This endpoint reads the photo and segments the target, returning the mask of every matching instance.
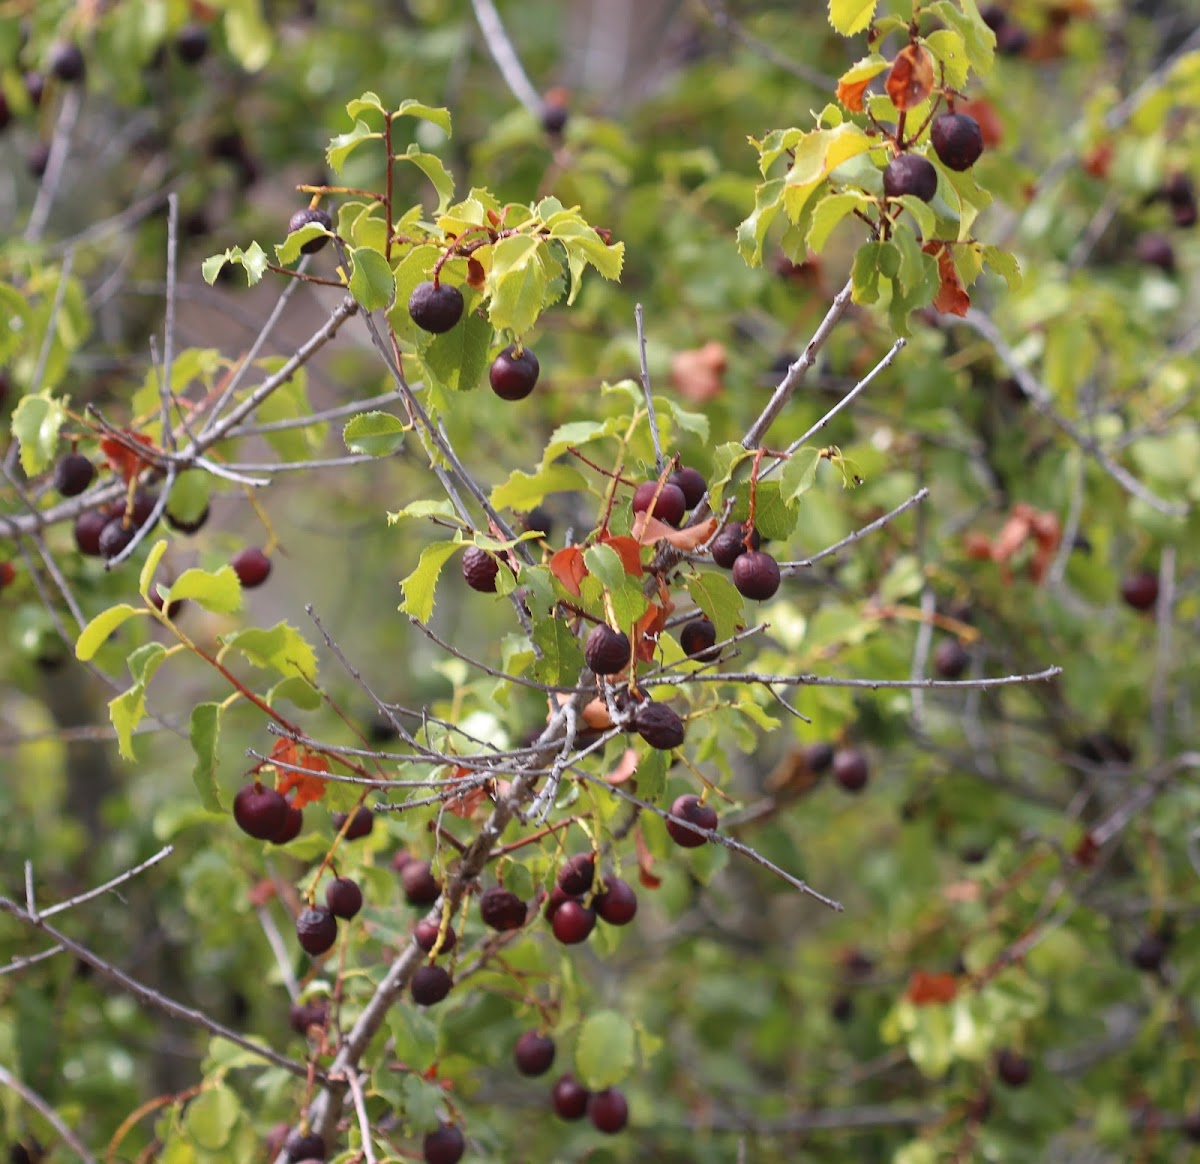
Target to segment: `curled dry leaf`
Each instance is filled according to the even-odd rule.
[[[272,749],[271,758],[278,763],[290,766],[279,768],[276,786],[279,793],[286,796],[292,789],[296,790],[291,803],[294,808],[300,809],[323,798],[326,788],[329,766],[324,757],[317,755],[287,739],[278,739]]]
[[[486,285],[486,272],[482,264],[476,258],[472,257],[468,259],[467,270],[467,284],[476,290],[480,290]]]
[[[658,639],[674,606],[669,601],[664,605],[651,603],[634,627],[637,659],[647,663],[651,661],[658,644]]]
[[[571,594],[577,597],[581,594],[580,583],[588,574],[582,551],[578,546],[568,546],[554,553],[550,560],[549,567],[551,572]]]
[[[470,819],[477,809],[487,799],[488,784],[478,784],[465,791],[448,795],[445,803],[448,811],[462,819]],[[450,773],[449,780],[461,780],[473,775],[472,769],[460,766]]]
[[[630,779],[636,772],[638,766],[639,756],[635,749],[627,748],[624,752],[620,760],[614,769],[607,774],[606,781],[611,785],[619,785]]]
[[[610,729],[614,726],[604,701],[596,697],[583,706],[581,717],[584,723],[589,729],[603,731]]]
[[[687,552],[695,549],[709,540],[716,531],[717,521],[715,517],[711,517],[695,524],[678,530],[662,522],[645,512],[641,512],[635,515],[632,531],[633,539],[642,545],[651,545],[661,541],[666,541],[675,548]]]
[[[885,83],[886,92],[897,110],[906,111],[919,105],[929,97],[934,83],[933,56],[921,45],[909,44],[897,54]]]
[[[673,384],[684,398],[694,403],[704,403],[720,395],[724,388],[723,377],[727,367],[727,357],[725,347],[717,341],[709,341],[700,348],[677,352],[672,360],[671,374]]]
[[[640,554],[641,544],[633,537],[607,535],[599,539],[601,544],[607,545],[615,551],[620,558],[626,574],[636,577],[642,576],[643,571]]]
[[[939,278],[939,288],[933,304],[937,312],[965,317],[970,306],[970,298],[964,288],[952,258],[949,247],[936,241],[924,243],[923,251],[936,255]]]
[[[657,889],[661,884],[661,879],[653,872],[654,859],[645,841],[642,830],[639,826],[635,831],[635,841],[640,883],[647,889]]]

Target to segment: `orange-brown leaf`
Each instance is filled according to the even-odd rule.
[[[477,784],[471,788],[459,793],[448,796],[445,802],[449,812],[463,819],[470,819],[487,797],[487,784]],[[464,779],[474,774],[471,769],[459,766],[449,775],[451,780]]]
[[[664,606],[652,603],[638,621],[635,627],[636,654],[639,660],[647,663],[652,660],[658,644],[658,638],[665,627],[666,622],[673,605],[669,603]]]
[[[929,973],[921,970],[917,970],[912,973],[906,995],[909,1001],[918,1006],[933,1004],[943,1004],[951,1002],[957,994],[958,984],[956,977],[948,973]]]
[[[611,547],[619,556],[626,574],[639,578],[644,573],[640,555],[641,546],[634,538],[626,536],[618,536],[606,535],[600,539],[601,544]]]
[[[140,456],[124,443],[111,436],[105,436],[99,444],[111,468],[127,483],[138,475],[146,468],[150,467],[153,462]],[[142,445],[152,450],[156,447],[147,436],[128,430],[121,430],[127,441]]]
[[[839,102],[849,111],[861,113],[864,109],[864,94],[872,79],[868,77],[858,81],[849,82],[839,81],[836,94]]]
[[[970,298],[963,286],[950,254],[950,248],[937,242],[928,242],[923,245],[923,251],[936,255],[939,278],[939,289],[934,300],[935,309],[944,314],[954,314],[964,318],[970,306]]]
[[[635,515],[632,531],[633,539],[643,545],[651,545],[663,540],[676,548],[686,552],[692,550],[709,540],[717,528],[716,518],[712,517],[683,529],[676,529],[652,516],[646,511],[641,511]]]
[[[549,567],[552,573],[570,593],[577,597],[581,594],[580,583],[588,574],[582,551],[578,546],[568,546],[554,553],[550,560]]]
[[[639,874],[639,880],[642,886],[649,889],[657,889],[661,884],[661,879],[653,872],[654,859],[645,841],[641,828],[635,830],[636,851]]]
[[[614,769],[607,774],[606,781],[611,785],[619,785],[629,780],[636,772],[638,766],[639,754],[635,749],[630,748],[625,750],[620,760]]]
[[[969,101],[956,103],[956,111],[969,115],[979,124],[984,145],[988,149],[993,149],[1000,145],[1004,137],[1003,125],[992,103],[985,98],[977,98]]]
[[[897,110],[905,111],[914,108],[929,97],[934,82],[933,56],[922,46],[910,43],[897,54],[885,82],[886,92]]]
[[[581,717],[588,728],[601,731],[607,730],[614,725],[603,699],[596,698],[585,704],[581,712]]]
[[[272,750],[272,759],[281,764],[287,764],[291,767],[278,769],[277,790],[285,796],[295,788],[292,806],[300,809],[323,798],[328,783],[324,775],[329,773],[329,765],[323,756],[314,754],[303,748],[298,748],[292,741],[279,739]]]
[[[710,341],[700,348],[676,353],[672,360],[671,374],[673,384],[685,399],[695,403],[704,403],[721,394],[724,386],[723,377],[727,364],[727,356],[724,346],[716,341]]]

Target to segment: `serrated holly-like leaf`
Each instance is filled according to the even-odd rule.
[[[382,133],[371,130],[368,124],[361,119],[357,119],[353,129],[348,132],[332,138],[326,151],[327,162],[336,174],[340,174],[345,161],[352,152],[364,142],[382,138]]]
[[[412,99],[406,99],[400,103],[392,116],[397,117],[405,116],[423,119],[436,125],[444,131],[448,137],[452,135],[450,111],[443,107],[431,107]]]
[[[188,599],[212,612],[225,614],[237,612],[242,606],[242,590],[236,574],[231,566],[226,565],[212,572],[196,568],[188,569],[173,582],[168,591],[169,601]]]
[[[241,1108],[236,1093],[224,1086],[216,1086],[202,1092],[187,1105],[183,1123],[184,1134],[189,1141],[205,1152],[218,1152],[228,1145],[241,1114]]]
[[[962,88],[966,83],[969,73],[969,61],[966,48],[962,37],[958,32],[950,29],[940,29],[932,32],[925,38],[925,44],[938,62],[945,70],[945,84],[956,89]]]
[[[421,361],[434,381],[446,391],[469,391],[478,386],[489,363],[489,349],[493,336],[492,324],[474,312],[467,312],[458,325],[447,332],[437,336],[421,351]]]
[[[387,309],[392,304],[396,289],[395,279],[388,263],[382,254],[370,248],[351,248],[352,270],[349,282],[349,290],[359,304],[367,311]]]
[[[740,465],[755,455],[739,443],[730,442],[718,446],[713,452],[713,471],[709,481],[710,501],[711,506],[715,511],[723,504],[725,489]]]
[[[815,482],[818,467],[821,459],[819,448],[807,446],[796,450],[784,466],[780,476],[780,485],[781,495],[786,502],[794,500],[810,489]]]
[[[112,700],[108,704],[110,719],[117,736],[119,756],[130,761],[137,760],[132,741],[134,731],[144,716],[145,708],[145,688],[143,684],[138,683]]]
[[[571,447],[579,447],[597,440],[615,436],[627,426],[629,420],[616,417],[603,421],[585,421],[569,422],[560,426],[552,433],[543,453],[542,466],[548,466],[559,458]]]
[[[143,565],[139,577],[139,593],[144,598],[149,598],[153,577],[162,558],[166,551],[168,542],[164,539],[160,539],[152,548]]]
[[[561,619],[544,618],[534,622],[533,639],[540,648],[543,656],[534,663],[533,673],[540,682],[553,685],[570,685],[576,682],[584,664],[583,653],[579,641]]]
[[[974,0],[960,5],[948,0],[935,0],[924,8],[927,15],[939,19],[949,28],[954,30],[963,42],[970,66],[981,75],[986,75],[994,65],[995,33],[984,21]]]
[[[21,465],[27,475],[34,476],[50,465],[56,457],[59,431],[67,418],[63,402],[44,394],[23,396],[12,415],[12,431],[19,444]]]
[[[440,215],[446,210],[454,195],[454,180],[439,157],[421,150],[416,144],[408,146],[406,153],[397,156],[397,160],[411,163],[423,172],[432,184],[438,195],[438,202],[435,214]]]
[[[99,649],[120,626],[131,618],[149,615],[149,611],[143,608],[136,608],[127,604],[120,604],[103,611],[93,618],[81,632],[76,642],[75,653],[78,659],[85,662],[91,660]]]
[[[272,669],[284,676],[298,676],[315,685],[317,677],[317,661],[313,648],[295,629],[285,622],[280,622],[270,629],[250,628],[221,638],[225,647],[236,649],[253,665],[266,669]]]
[[[355,416],[344,426],[343,441],[350,452],[378,457],[389,455],[401,447],[406,431],[405,425],[396,416],[380,411],[373,411]]]
[[[783,202],[788,219],[798,225],[812,194],[838,166],[860,154],[867,152],[874,143],[858,125],[848,122],[835,128],[811,131],[797,143],[794,159],[786,178]]]
[[[876,0],[829,0],[828,17],[833,28],[843,36],[852,36],[865,30],[871,23],[876,5]]]
[[[491,504],[498,509],[507,508],[519,511],[529,509],[541,503],[548,494],[586,489],[587,481],[578,471],[566,465],[553,464],[541,468],[532,475],[520,470],[514,470],[506,481],[494,487],[490,496]]]
[[[288,234],[284,242],[275,246],[276,261],[280,265],[289,265],[297,261],[301,257],[302,247],[307,243],[318,237],[331,237],[331,232],[318,222],[311,222],[306,224],[299,229]]]
[[[217,812],[222,811],[216,778],[217,754],[219,735],[219,719],[222,709],[220,703],[206,702],[198,705],[193,709],[190,720],[189,736],[196,759],[192,774],[192,780],[203,806],[210,811]]]
[[[760,184],[756,190],[754,210],[737,228],[737,245],[740,256],[750,267],[757,267],[761,262],[763,246],[767,232],[782,206],[786,182],[781,177]]]
[[[635,1030],[627,1018],[615,1010],[598,1010],[589,1015],[581,1027],[576,1044],[575,1059],[576,1072],[584,1084],[591,1090],[599,1090],[616,1085],[628,1076],[635,1064]]]
[[[609,545],[596,545],[584,551],[584,562],[590,573],[581,583],[581,595],[589,606],[600,601],[602,591],[607,592],[618,626],[626,629],[632,626],[646,610],[650,602],[643,593],[638,579],[627,572],[622,557]]]
[[[346,104],[346,112],[351,118],[357,120],[363,112],[373,111],[383,115],[387,113],[379,96],[372,91],[367,91]]]
[[[729,638],[744,624],[744,606],[742,597],[725,574],[714,571],[707,571],[694,575],[686,581],[686,587],[693,600],[714,625],[719,641]]]
[[[434,543],[423,548],[417,567],[401,582],[404,599],[399,609],[403,612],[424,622],[432,615],[435,603],[435,594],[438,578],[445,563],[453,554],[463,548],[463,543],[451,541]]]
[[[879,257],[883,244],[876,242],[868,242],[858,248],[852,267],[852,300],[858,304],[872,304],[879,300]]]

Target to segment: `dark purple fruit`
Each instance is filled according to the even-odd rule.
[[[514,1058],[517,1069],[522,1075],[533,1077],[545,1074],[553,1064],[556,1052],[556,1047],[553,1039],[534,1030],[523,1032],[514,1046]]]
[[[934,118],[930,128],[931,142],[939,160],[951,170],[959,172],[969,169],[981,156],[984,146],[981,129],[977,121],[968,115],[960,113],[943,113]]]
[[[685,735],[684,724],[676,712],[664,703],[651,701],[640,705],[634,713],[633,726],[637,732],[651,747],[661,750],[670,750],[682,745]]]
[[[611,675],[619,673],[629,665],[631,650],[630,640],[624,632],[615,630],[605,624],[599,624],[590,632],[586,641],[584,654],[587,665],[595,675]]]
[[[480,915],[486,926],[501,932],[517,930],[524,924],[526,917],[526,906],[518,896],[510,891],[498,886],[494,886],[485,891],[479,899]]]
[[[318,956],[329,950],[335,943],[337,936],[337,921],[329,910],[319,907],[305,909],[296,920],[296,933],[301,946],[311,956]]]
[[[10,123],[11,119],[11,110],[6,95],[0,90],[0,132],[6,129]]]
[[[690,657],[702,662],[709,662],[718,659],[720,652],[713,648],[717,637],[715,625],[706,617],[701,617],[692,620],[685,624],[680,633],[680,644],[685,653]]]
[[[349,824],[344,835],[346,842],[364,838],[372,832],[374,821],[374,814],[367,806],[359,806],[349,820]],[[332,824],[339,833],[348,820],[348,814],[337,812],[332,814]]]
[[[132,525],[126,527],[120,517],[112,517],[102,529],[99,540],[99,547],[100,555],[107,560],[112,558],[121,553],[132,542],[137,529]]]
[[[927,159],[917,154],[907,153],[898,155],[890,161],[884,171],[883,182],[885,195],[890,198],[911,195],[925,202],[930,202],[936,193],[938,181],[936,170]]]
[[[95,477],[95,467],[87,457],[78,453],[72,453],[65,456],[57,463],[54,476],[54,484],[58,492],[64,496],[76,496],[84,492]]]
[[[78,45],[70,42],[61,42],[51,47],[48,62],[49,70],[60,80],[67,83],[76,83],[84,78],[86,70],[83,54]]]
[[[292,233],[311,223],[315,223],[323,227],[327,230],[332,230],[333,226],[331,215],[320,209],[311,207],[296,211],[291,217],[288,224],[288,234]],[[325,247],[329,241],[329,235],[320,235],[303,244],[300,249],[302,254],[312,254],[316,253]]]
[[[231,564],[243,588],[256,588],[266,581],[271,571],[271,561],[260,548],[247,548],[238,552],[231,560]]]
[[[1157,574],[1149,570],[1142,569],[1130,574],[1122,580],[1120,590],[1122,598],[1129,606],[1138,611],[1146,611],[1152,609],[1157,603],[1159,592],[1159,583]]]
[[[178,31],[175,37],[175,52],[182,62],[191,65],[197,64],[206,56],[209,46],[209,35],[207,29],[201,25],[193,24],[185,26]]]
[[[442,334],[452,329],[461,319],[465,307],[462,292],[455,286],[427,281],[418,285],[411,294],[408,307],[413,322],[421,329],[434,334]]]
[[[495,394],[506,401],[515,401],[523,399],[531,393],[537,382],[540,371],[539,361],[531,349],[526,347],[519,350],[516,345],[509,345],[496,356],[490,367],[489,382]]]
[[[1027,1057],[1011,1049],[1003,1049],[996,1054],[995,1061],[996,1075],[1009,1087],[1018,1088],[1023,1086],[1028,1082],[1031,1075],[1031,1064]]]
[[[685,516],[687,505],[684,492],[678,485],[667,482],[659,489],[658,481],[649,481],[638,484],[633,497],[632,508],[635,513],[650,512],[653,517],[669,525],[677,527]]]
[[[1145,232],[1138,237],[1135,246],[1135,258],[1144,265],[1157,267],[1167,274],[1174,274],[1176,270],[1175,252],[1171,241],[1165,235],[1155,232]]]
[[[703,475],[694,468],[682,466],[668,477],[668,483],[673,484],[680,489],[684,496],[686,508],[690,511],[698,505],[707,491],[707,483]]]
[[[352,919],[360,911],[363,904],[363,897],[361,889],[355,881],[349,878],[336,878],[327,885],[325,893],[326,906],[333,916],[346,920]]]
[[[1163,187],[1163,193],[1168,202],[1175,225],[1182,228],[1188,228],[1196,225],[1198,214],[1197,198],[1194,184],[1190,176],[1183,172],[1175,172],[1169,176]]]
[[[441,1123],[438,1128],[426,1134],[423,1141],[423,1157],[426,1164],[458,1164],[465,1151],[465,1141],[462,1131],[454,1125]]]
[[[544,907],[543,914],[547,921],[552,921],[557,911],[566,901],[577,900],[565,892],[556,884],[551,891]]]
[[[439,965],[422,965],[414,973],[410,983],[410,991],[414,1002],[421,1006],[431,1006],[443,1000],[452,988],[452,980],[448,972]]]
[[[311,1026],[323,1027],[328,1023],[329,1009],[327,1000],[324,999],[292,1004],[289,1011],[289,1024],[296,1033],[305,1036]]]
[[[284,797],[274,789],[266,788],[256,782],[243,786],[235,796],[233,807],[235,821],[242,830],[255,839],[270,840],[281,830],[286,822],[289,806]]]
[[[1167,943],[1160,934],[1150,933],[1142,937],[1131,952],[1131,960],[1137,969],[1148,972],[1157,972],[1161,967],[1167,951]]]
[[[599,918],[609,925],[622,926],[632,921],[636,914],[638,904],[635,892],[626,881],[613,877],[607,877],[605,881],[605,890],[594,898],[593,904]]]
[[[551,1095],[552,1103],[555,1113],[562,1119],[572,1121],[582,1119],[586,1113],[590,1092],[570,1073],[562,1075],[555,1083]]]
[[[414,906],[431,906],[441,894],[441,887],[433,875],[430,863],[426,861],[409,860],[400,871],[401,882],[407,901]]]
[[[495,593],[497,589],[497,578],[499,570],[499,564],[493,556],[479,547],[471,546],[464,553],[462,560],[462,573],[465,580],[472,589],[484,593]]]
[[[595,859],[592,851],[573,855],[561,867],[557,876],[557,884],[567,896],[580,896],[587,893],[592,888],[595,869]]]
[[[326,1146],[322,1137],[315,1133],[302,1134],[297,1132],[289,1136],[285,1144],[285,1151],[288,1161],[293,1162],[312,1160],[324,1160],[326,1156]]]
[[[303,811],[289,803],[283,824],[280,829],[269,838],[271,843],[281,845],[289,842],[299,835],[303,824]]]
[[[941,641],[935,650],[933,659],[934,669],[941,678],[948,680],[956,680],[962,677],[968,666],[970,659],[968,652],[958,639],[948,639]]]
[[[618,1089],[607,1088],[591,1095],[587,1104],[587,1114],[597,1130],[607,1134],[616,1134],[624,1129],[628,1121],[628,1106],[625,1097]]]
[[[210,515],[210,508],[206,505],[202,511],[194,518],[190,520],[185,520],[173,515],[169,508],[164,512],[164,519],[170,528],[182,534],[189,535],[196,533],[207,523]]]
[[[739,556],[732,566],[732,580],[736,589],[745,597],[759,601],[770,599],[778,591],[781,581],[781,573],[776,559],[764,551],[749,551]]]
[[[804,746],[801,750],[801,757],[807,771],[815,775],[821,775],[828,771],[832,765],[835,753],[833,746],[826,742],[816,742]]]
[[[715,830],[718,825],[718,815],[712,807],[701,803],[698,797],[690,793],[678,797],[671,806],[670,815],[673,819],[668,818],[665,822],[668,833],[677,845],[687,848],[699,847],[707,843],[708,837],[689,828],[681,821],[707,831]]]
[[[102,532],[110,520],[110,515],[101,510],[90,510],[82,513],[76,518],[74,529],[75,542],[80,552],[89,556],[100,556],[100,538]]]
[[[543,131],[552,136],[557,136],[561,134],[568,120],[569,115],[567,107],[560,102],[547,102],[542,106],[541,119]]]
[[[437,942],[440,931],[440,924],[427,920],[421,920],[414,929],[414,939],[419,948],[427,953],[432,952]],[[453,928],[448,927],[438,951],[441,954],[449,953],[455,947],[457,939],[456,934]]]
[[[833,775],[840,786],[848,792],[857,793],[865,788],[869,780],[869,768],[865,755],[859,750],[852,748],[841,748],[833,756]]]
[[[854,1005],[851,996],[847,994],[840,994],[833,999],[830,1005],[830,1016],[838,1023],[847,1023],[854,1015]]]
[[[731,569],[738,558],[747,552],[746,539],[746,525],[741,522],[731,522],[721,529],[710,545],[710,551],[715,564],[726,569]],[[750,537],[750,548],[756,551],[759,547],[761,539],[756,531],[752,531]]]
[[[596,920],[596,913],[594,909],[586,907],[574,899],[563,902],[555,911],[551,925],[555,937],[561,944],[579,944],[586,940],[594,928]]]

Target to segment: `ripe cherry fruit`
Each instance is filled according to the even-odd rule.
[[[669,476],[668,482],[678,487],[683,493],[687,510],[692,510],[699,504],[707,491],[707,483],[703,475],[694,468],[681,466]]]
[[[464,553],[462,560],[462,574],[469,587],[481,593],[495,593],[497,589],[497,580],[499,569],[499,563],[491,554],[479,547],[471,546]]]
[[[731,522],[722,528],[710,544],[710,552],[715,564],[726,569],[732,569],[737,559],[747,552],[746,538],[747,528],[743,522]],[[750,532],[750,549],[757,550],[762,542],[756,530]]]
[[[618,878],[608,876],[605,880],[605,890],[594,898],[593,904],[599,918],[609,925],[622,926],[632,921],[636,914],[638,905],[636,894],[628,883]]]
[[[555,1083],[551,1095],[553,1108],[560,1118],[571,1121],[582,1119],[587,1111],[588,1102],[591,1093],[570,1073],[562,1075]]]
[[[594,853],[588,852],[575,854],[566,861],[560,869],[557,876],[557,885],[569,896],[579,896],[588,892],[593,886],[595,863]]]
[[[304,910],[295,921],[296,933],[301,946],[310,955],[316,957],[328,951],[335,943],[337,936],[337,921],[328,909],[316,907]]]
[[[255,839],[272,840],[282,829],[287,819],[289,804],[276,789],[266,788],[256,782],[243,786],[235,796],[233,808],[235,821],[242,830]]]
[[[326,906],[333,916],[346,920],[352,919],[361,910],[363,899],[361,888],[352,878],[336,878],[327,885],[325,893]]]
[[[506,401],[515,401],[523,399],[531,393],[537,382],[540,371],[539,361],[531,349],[526,347],[518,349],[516,345],[509,345],[496,356],[489,370],[489,382],[495,394]]]
[[[549,1070],[555,1059],[556,1047],[553,1039],[534,1030],[530,1030],[523,1033],[518,1039],[514,1048],[514,1058],[517,1069],[521,1074],[532,1077],[543,1075]]]
[[[984,146],[981,128],[975,119],[964,113],[943,113],[934,118],[930,128],[931,142],[940,161],[951,170],[961,172],[970,168],[982,154]]]
[[[463,1134],[459,1128],[453,1125],[442,1123],[438,1128],[426,1134],[423,1141],[423,1157],[426,1164],[456,1164],[463,1156],[465,1149],[465,1142]]]
[[[861,751],[851,748],[838,749],[833,758],[833,770],[834,778],[845,791],[853,793],[861,792],[869,781],[869,767],[865,756]]]
[[[619,673],[629,665],[631,649],[630,640],[624,632],[615,630],[605,624],[599,624],[589,634],[585,644],[585,662],[595,675],[611,675]]]
[[[443,967],[435,965],[423,965],[415,971],[410,983],[410,991],[414,1002],[423,1007],[434,1005],[446,997],[452,986],[452,980],[449,974]]]
[[[462,293],[458,288],[451,285],[427,281],[419,284],[413,291],[409,299],[408,310],[413,322],[421,329],[434,334],[442,334],[452,329],[462,317],[465,305]]]
[[[677,527],[687,511],[687,505],[684,492],[680,486],[667,482],[659,489],[658,481],[649,481],[638,484],[633,497],[632,508],[635,513],[648,512],[657,519],[669,525]]]
[[[931,162],[919,154],[904,153],[893,158],[884,170],[883,181],[885,195],[890,199],[910,194],[925,202],[930,202],[936,193],[938,182],[937,173]]]
[[[677,845],[687,848],[695,848],[706,844],[708,840],[707,836],[686,826],[690,824],[699,829],[710,831],[717,829],[719,821],[716,811],[710,806],[701,803],[696,795],[686,794],[678,797],[673,803],[670,810],[670,817],[665,822],[668,833]]]
[[[410,860],[401,867],[400,874],[402,885],[407,901],[414,906],[431,906],[441,894],[441,887],[433,875],[430,863],[426,861]]]
[[[664,703],[650,701],[638,706],[633,718],[633,727],[647,744],[656,749],[663,750],[670,750],[681,746],[685,737],[685,730],[683,722],[676,712]]]
[[[719,657],[720,652],[714,648],[717,636],[714,624],[705,616],[688,621],[680,631],[680,645],[687,656],[702,662],[712,662]]]
[[[291,217],[288,224],[288,234],[292,233],[308,225],[314,223],[331,232],[333,225],[331,216],[323,210],[313,207],[297,210]],[[328,244],[329,240],[329,235],[319,235],[303,244],[300,249],[302,254],[313,254],[318,252]]]
[[[1140,569],[1122,579],[1120,591],[1122,598],[1129,606],[1138,611],[1146,611],[1152,609],[1157,603],[1159,592],[1159,583],[1157,574],[1147,569]]]
[[[260,548],[247,548],[238,552],[230,562],[243,588],[256,588],[266,581],[271,571],[271,561]]]
[[[441,928],[439,923],[427,920],[422,920],[416,926],[414,932],[414,939],[419,948],[428,953],[433,951],[437,943]],[[439,954],[449,953],[456,945],[457,937],[453,928],[447,927],[441,944],[438,950]]]
[[[79,495],[85,491],[91,483],[95,474],[95,467],[87,457],[78,453],[70,453],[62,458],[56,466],[54,478],[55,487],[60,494],[67,497]]]
[[[512,931],[520,928],[526,920],[526,905],[516,894],[499,886],[493,886],[482,894],[479,901],[480,913],[482,919],[487,926],[500,932]]]
[[[332,822],[335,829],[340,832],[343,826],[349,822],[344,835],[346,842],[364,838],[373,831],[374,815],[370,808],[364,805],[357,807],[351,819],[346,813],[336,812],[332,814]]]
[[[623,1093],[613,1087],[591,1094],[587,1104],[587,1113],[594,1126],[600,1131],[607,1134],[615,1134],[624,1129],[628,1121],[628,1105]]]
[[[563,944],[579,944],[586,940],[594,928],[596,919],[595,910],[584,906],[579,902],[572,899],[561,904],[555,912],[551,924],[555,938]]]
[[[778,591],[781,581],[781,573],[776,559],[764,551],[748,551],[737,557],[732,569],[732,578],[735,588],[745,597],[759,601],[770,599]]]

